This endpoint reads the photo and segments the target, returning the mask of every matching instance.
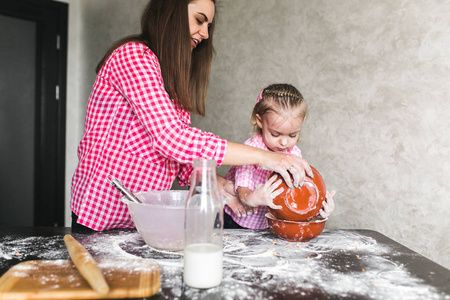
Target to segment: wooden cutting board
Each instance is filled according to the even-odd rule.
[[[96,262],[107,282],[110,288],[110,292],[106,296],[100,296],[93,290],[85,279],[81,275],[71,260],[50,260],[30,261],[19,263],[7,271],[0,279],[0,299],[12,299],[16,300],[29,299],[94,299],[125,298],[139,298],[148,297],[157,293],[160,287],[160,271],[158,263],[151,259],[138,259],[134,260],[97,260]]]

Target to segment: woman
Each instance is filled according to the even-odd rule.
[[[97,77],[88,104],[84,134],[78,149],[79,163],[73,177],[71,207],[74,227],[81,225],[95,230],[134,227],[125,205],[118,200],[122,196],[106,179],[110,175],[119,179],[133,192],[152,190],[168,190],[176,178],[182,186],[187,184],[192,171],[192,164],[195,159],[215,159],[218,165],[258,164],[262,168],[280,173],[292,187],[289,171],[293,175],[295,187],[301,182],[306,173],[313,174],[306,161],[297,157],[263,150],[226,141],[212,134],[190,127],[190,113],[204,114],[206,96],[213,52],[213,42],[215,7],[215,0],[151,0],[144,10],[141,22],[141,34],[118,41],[106,54],[97,67]],[[222,193],[230,197],[235,197],[234,186],[219,176],[218,181]]]

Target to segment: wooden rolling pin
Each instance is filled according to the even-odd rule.
[[[109,287],[95,261],[89,252],[76,240],[69,234],[64,236],[64,240],[70,256],[74,264],[83,277],[90,285],[99,295],[104,296],[109,293]]]

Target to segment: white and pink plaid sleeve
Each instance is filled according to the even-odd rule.
[[[88,102],[85,126],[85,132],[78,149],[79,162],[72,180],[72,190],[71,209],[78,217],[78,223],[96,230],[101,230],[120,227],[125,228],[134,226],[125,205],[119,201],[121,194],[111,186],[107,179],[108,174],[118,178],[133,192],[152,190],[169,190],[177,176],[182,183],[186,184],[192,170],[190,166],[194,160],[200,158],[215,159],[218,165],[222,164],[226,149],[226,141],[212,134],[190,127],[190,114],[173,102],[165,91],[158,61],[155,55],[144,45],[136,43],[129,43],[117,48],[108,59],[98,75]]]

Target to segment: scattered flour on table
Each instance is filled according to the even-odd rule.
[[[5,237],[0,240],[0,267],[5,270],[11,269],[11,275],[17,277],[30,278],[34,284],[40,286],[46,290],[54,289],[58,289],[63,281],[66,288],[68,283],[74,287],[80,286],[84,281],[79,274],[71,275],[67,272],[61,271],[67,269],[74,269],[64,241],[64,235],[58,235],[47,237],[29,237],[25,238],[11,235]],[[158,266],[128,253],[119,248],[119,243],[132,237],[136,237],[136,234],[128,232],[119,232],[113,236],[108,236],[104,234],[98,234],[88,235],[74,234],[74,236],[89,252],[97,261],[99,268],[103,270],[103,275],[108,276],[118,271],[122,274],[126,274],[138,276],[143,270],[147,271]],[[54,275],[59,272],[59,276]],[[30,276],[34,274],[37,276]]]
[[[95,258],[122,259],[151,258],[156,260],[160,266],[162,287],[159,293],[160,297],[166,299],[179,299],[185,297],[192,299],[267,299],[285,297],[289,299],[315,297],[322,291],[326,291],[329,297],[381,299],[450,299],[409,272],[406,267],[395,261],[395,251],[386,246],[378,244],[372,238],[350,231],[325,231],[318,237],[306,243],[292,243],[276,238],[268,231],[237,230],[232,232],[224,230],[224,272],[221,286],[206,290],[200,290],[184,287],[182,278],[183,260],[183,252],[162,251],[147,246],[136,231],[119,231],[113,234],[73,235]],[[8,261],[25,257],[40,259],[69,259],[62,236],[25,238],[9,237],[0,240],[0,267]]]
[[[19,261],[36,259],[43,260],[47,260],[66,259],[68,254],[61,251],[61,248],[65,246],[63,239],[59,236],[43,237],[37,237],[19,238],[15,236],[8,236],[1,240],[0,241],[0,269],[8,265],[8,261],[13,260],[17,260]]]
[[[182,278],[183,254],[178,252],[161,251],[148,246],[137,236],[120,243],[120,248],[124,251],[140,257],[156,259],[161,266],[161,285],[175,287],[170,290],[161,290],[162,296],[167,299],[176,299],[183,296],[194,299],[253,299],[257,298],[264,299],[280,296],[292,298],[315,295],[321,291],[326,291],[330,297],[336,297],[380,299],[445,299],[435,288],[424,283],[422,279],[414,277],[404,266],[390,258],[394,253],[389,247],[377,244],[372,238],[350,231],[325,231],[318,237],[306,243],[292,243],[276,238],[269,232],[246,231],[246,230],[230,233],[224,230],[224,272],[223,281],[220,287],[207,290],[183,289]]]

